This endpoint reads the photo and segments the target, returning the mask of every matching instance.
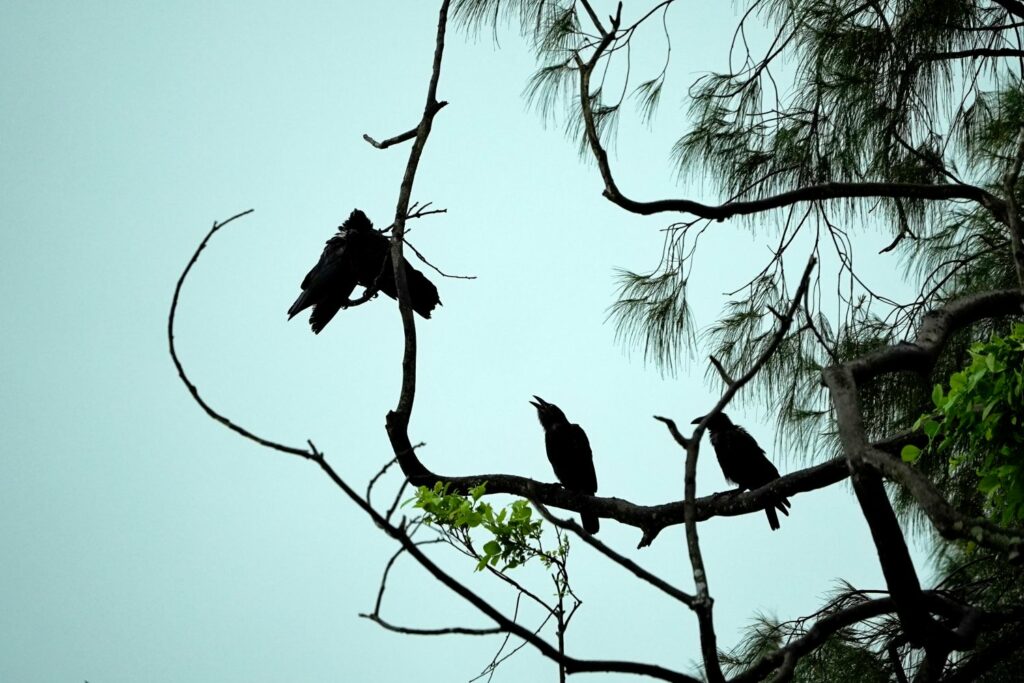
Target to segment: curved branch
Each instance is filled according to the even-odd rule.
[[[539,501],[544,504],[578,512],[591,512],[643,530],[646,534],[642,544],[647,545],[662,528],[683,523],[685,516],[682,502],[675,502],[645,507],[616,497],[594,497],[569,491],[556,484],[546,484],[522,477],[504,474],[485,474],[461,477],[432,473],[411,452],[408,458],[419,473],[410,477],[411,484],[432,486],[439,481],[450,482],[453,491],[465,492],[483,483],[487,483],[487,494],[508,493]],[[922,371],[931,367],[950,334],[960,328],[989,317],[1014,314],[1023,298],[1019,290],[1012,289],[974,294],[951,302],[944,307],[925,316],[914,343],[904,343],[884,348],[847,364],[859,382],[886,372],[914,370]],[[776,496],[789,496],[825,487],[849,477],[844,458],[836,458],[825,463],[789,474],[756,491],[723,493],[696,499],[695,520],[701,521],[717,516],[732,516],[759,511]],[[901,434],[871,445],[896,457],[900,449],[913,436]],[[965,525],[960,533],[968,533],[973,525]]]
[[[363,139],[372,146],[382,150],[401,143],[414,139],[417,135],[418,131],[417,127],[393,137],[379,142],[368,134],[363,134]],[[437,110],[439,110],[449,103],[446,101],[437,102]]]
[[[1017,314],[1024,299],[1024,295],[1019,289],[1005,289],[971,294],[952,301],[940,308],[929,312],[924,317],[913,342],[902,342],[894,346],[888,346],[844,364],[851,371],[858,383],[889,372],[905,371],[926,372],[932,368],[951,333],[984,319]]]
[[[180,378],[194,399],[209,417],[244,437],[258,444],[275,450],[309,459],[313,457],[310,451],[289,446],[265,439],[247,430],[216,411],[202,399],[196,386],[190,381],[176,352],[174,330],[177,308],[182,287],[191,269],[197,261],[200,254],[217,231],[234,221],[253,212],[253,208],[239,213],[221,222],[214,222],[210,230],[201,242],[178,279],[174,292],[168,318],[167,332],[170,355]]]
[[[452,627],[429,629],[407,627],[391,624],[376,614],[359,613],[359,616],[378,624],[384,629],[402,634],[411,635],[433,636],[442,635],[492,635],[505,633],[505,629],[496,627],[478,629],[462,627]]]
[[[682,501],[653,505],[642,505],[617,497],[597,497],[571,491],[558,484],[540,482],[529,478],[506,474],[485,474],[466,476],[448,476],[427,472],[409,480],[414,485],[431,487],[438,482],[448,483],[450,491],[464,494],[482,484],[486,485],[486,495],[511,494],[565,510],[590,513],[644,530],[645,536],[642,545],[647,545],[664,528],[685,523],[685,515]],[[735,516],[762,511],[766,504],[777,496],[791,497],[797,494],[823,488],[847,478],[849,474],[844,458],[840,457],[781,477],[764,487],[751,491],[730,490],[696,499],[696,520],[700,522],[718,516]]]
[[[873,182],[847,183],[834,182],[804,187],[759,199],[747,201],[730,201],[720,205],[711,205],[687,199],[667,199],[651,201],[636,201],[624,195],[616,184],[607,153],[601,144],[590,99],[590,78],[597,61],[610,44],[614,33],[614,29],[599,43],[590,59],[585,64],[577,54],[575,58],[580,74],[580,102],[585,134],[605,185],[603,195],[621,208],[640,215],[649,215],[664,212],[680,212],[718,221],[735,216],[752,214],[810,201],[879,197],[942,200],[967,200],[975,202],[986,208],[1002,221],[1007,214],[1006,202],[980,187],[964,184],[926,184]]]
[[[641,202],[630,199],[621,194],[614,184],[604,190],[604,196],[625,210],[642,215],[649,215],[662,212],[681,212],[719,221],[736,216],[754,214],[803,202],[840,199],[871,198],[875,197],[941,200],[970,200],[982,205],[1000,217],[1006,214],[1004,202],[982,188],[970,185],[948,184],[922,184],[865,182],[861,183],[828,183],[805,187],[756,200],[730,202],[720,205],[710,205],[686,199],[670,199]]]

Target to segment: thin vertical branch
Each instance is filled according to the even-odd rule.
[[[566,625],[564,611],[564,591],[557,576],[554,579],[558,600],[558,604],[556,609],[557,627],[558,651],[563,658],[565,654],[565,639],[564,637]],[[566,672],[564,662],[560,660],[558,663],[559,669],[559,683],[565,683],[566,679]]]
[[[405,341],[402,364],[402,384],[397,407],[387,415],[386,424],[389,437],[395,454],[407,477],[425,474],[425,469],[415,456],[407,433],[415,397],[416,380],[417,341],[415,323],[410,303],[403,251],[406,219],[416,173],[436,114],[442,106],[437,99],[437,90],[441,68],[450,0],[443,0],[439,14],[433,63],[423,115],[418,126],[399,192],[391,241],[391,253]]]
[[[717,639],[714,629],[713,612],[713,600],[710,595],[707,577],[700,548],[696,516],[696,468],[700,441],[691,438],[686,447],[686,455],[684,481],[684,506],[686,542],[694,580],[696,597],[693,606],[698,622],[700,644],[707,678],[710,683],[722,683],[724,678],[718,656]]]

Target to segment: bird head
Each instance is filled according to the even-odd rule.
[[[360,209],[354,209],[343,224],[340,229],[345,230],[349,229],[358,230],[369,230],[373,227],[371,222],[365,214]]]
[[[547,402],[534,394],[535,401],[529,401],[537,410],[538,414],[538,418],[545,430],[559,424],[564,424],[568,422],[567,418],[561,409],[557,406]]]
[[[714,432],[727,429],[733,425],[733,424],[729,418],[724,412],[721,412],[709,419],[706,426],[709,431]],[[700,416],[692,421],[691,424],[697,424],[707,416]]]

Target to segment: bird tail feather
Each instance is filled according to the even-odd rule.
[[[600,526],[599,519],[596,515],[588,514],[582,514],[581,517],[583,528],[590,534],[596,534],[599,530]]]
[[[768,518],[770,526],[772,530],[776,530],[780,528],[779,520],[775,510],[773,506],[769,506],[764,509]]]
[[[775,507],[781,512],[788,517],[791,505],[787,497],[775,502]]]
[[[306,308],[312,305],[313,301],[307,301],[308,295],[308,291],[303,291],[288,310],[289,320]]]

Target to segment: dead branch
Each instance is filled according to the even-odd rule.
[[[417,136],[419,127],[418,126],[405,132],[383,141],[378,141],[367,134],[363,134],[363,139],[377,149],[384,149],[413,139]],[[449,103],[447,101],[435,102],[436,111],[438,111]]]
[[[628,558],[618,553],[592,535],[584,531],[574,520],[555,517],[543,504],[536,501],[530,501],[534,506],[547,521],[558,527],[571,531],[589,545],[642,580],[654,586],[668,595],[692,608],[694,597],[673,586],[659,577],[644,569]]]
[[[174,330],[177,308],[182,287],[190,271],[197,261],[199,256],[215,233],[232,222],[253,212],[253,208],[237,214],[221,222],[214,222],[210,230],[199,245],[178,279],[174,292],[168,318],[167,332],[170,355],[180,378],[194,399],[209,417],[249,440],[271,449],[305,458],[312,458],[312,453],[304,449],[296,448],[265,439],[242,427],[216,411],[201,398],[197,388],[189,379],[178,357],[175,345]]]

